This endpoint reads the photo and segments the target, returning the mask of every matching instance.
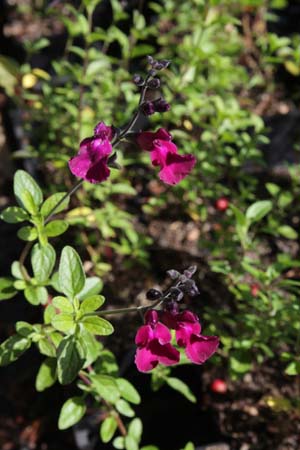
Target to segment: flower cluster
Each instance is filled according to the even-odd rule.
[[[86,138],[80,143],[80,149],[78,155],[72,158],[69,162],[69,168],[74,175],[83,179],[91,183],[99,183],[106,180],[110,174],[110,170],[108,166],[108,159],[112,151],[112,147],[111,142],[114,136],[113,128],[106,126],[102,121],[94,128],[94,136]]]
[[[178,346],[184,348],[187,358],[196,364],[202,364],[215,353],[219,344],[219,340],[217,336],[206,336],[201,334],[201,327],[198,317],[192,312],[188,310],[179,311],[179,303],[187,296],[192,297],[199,294],[198,289],[192,277],[196,269],[196,266],[192,266],[186,270],[182,274],[175,270],[171,270],[167,272],[170,277],[176,281],[176,285],[169,288],[165,294],[156,289],[150,289],[146,295],[147,299],[153,301],[162,306],[162,310],[149,309],[145,315],[145,323],[138,331],[136,335],[135,342],[137,346],[135,361],[138,370],[142,372],[147,372],[153,369],[160,363],[164,365],[173,365],[178,363],[180,359],[180,352],[171,344],[172,338],[171,330],[175,330],[176,341]]]
[[[142,132],[137,137],[137,142],[142,149],[149,151],[152,164],[160,167],[159,176],[160,179],[167,184],[174,185],[178,183],[190,173],[196,162],[196,160],[194,156],[190,154],[184,155],[179,155],[177,147],[172,141],[172,137],[170,133],[163,128],[161,128],[155,132]]]
[[[159,312],[155,310],[149,310],[145,315],[145,324],[138,331],[136,335],[135,342],[137,346],[135,361],[138,370],[142,372],[147,372],[153,369],[160,363],[164,365],[173,365],[179,362],[180,358],[180,352],[174,347],[171,344],[172,337],[170,329],[174,329],[178,346],[184,348],[187,356],[194,364],[202,364],[215,353],[219,344],[219,340],[217,336],[206,336],[201,334],[201,327],[198,318],[195,314],[188,310],[182,312],[164,311],[159,315]]]
[[[196,162],[195,158],[192,154],[183,155],[179,155],[177,147],[172,141],[172,137],[166,130],[162,128],[155,132],[135,132],[134,127],[141,113],[148,116],[156,112],[167,112],[171,107],[161,95],[153,100],[151,95],[147,97],[149,90],[157,90],[160,86],[160,80],[157,76],[157,72],[169,67],[170,61],[166,60],[156,60],[148,55],[147,60],[150,68],[145,79],[140,74],[135,74],[133,78],[134,83],[141,88],[140,99],[137,110],[132,118],[127,125],[116,132],[115,128],[107,126],[102,122],[97,125],[94,131],[94,136],[84,139],[80,144],[80,149],[78,155],[72,158],[69,162],[69,166],[71,171],[74,175],[92,183],[99,183],[106,180],[110,176],[110,171],[109,167],[116,167],[114,156],[110,156],[112,152],[113,147],[129,136],[133,134],[137,135],[137,142],[141,148],[150,152],[151,161],[153,165],[160,167],[159,178],[164,182],[168,184],[175,185],[188,175],[193,168]]]

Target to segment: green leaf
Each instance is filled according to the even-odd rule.
[[[128,450],[139,450],[139,448],[138,444],[134,439],[132,436],[128,435],[124,438],[125,445],[125,449]]]
[[[34,274],[35,279],[40,283],[42,283],[49,279],[50,276],[54,267],[55,262],[56,258],[56,254],[54,248],[48,242],[46,245],[42,246],[38,243],[34,245],[31,254],[31,262]]]
[[[276,185],[278,184],[270,183],[266,183],[266,188],[270,194],[274,197],[277,196],[277,195],[280,191],[280,186]]]
[[[71,299],[82,290],[85,283],[85,276],[81,261],[79,256],[75,250],[71,246],[66,246],[63,250],[61,256],[59,267],[59,284],[62,292],[63,292]]]
[[[60,310],[61,312],[66,313],[72,313],[74,312],[74,308],[71,302],[65,297],[61,296],[57,296],[52,299],[52,303],[54,307]]]
[[[241,374],[246,373],[250,371],[252,366],[252,362],[249,353],[247,352],[237,350],[233,352],[232,352],[229,359],[230,367],[234,372]]]
[[[75,325],[74,319],[72,314],[62,313],[54,316],[51,321],[52,326],[59,331],[65,332],[65,333],[69,332],[73,330]]]
[[[60,383],[64,385],[72,382],[76,377],[83,366],[84,362],[84,356],[82,348],[74,336],[66,336],[60,343],[57,350],[57,367],[58,379]]]
[[[84,300],[83,301],[80,306],[80,312],[83,316],[83,314],[95,311],[102,306],[105,300],[106,299],[102,296],[98,295],[94,295],[94,296],[89,297]]]
[[[12,298],[15,294],[16,296],[17,291],[14,287],[14,280],[7,278],[1,277],[0,280],[0,300],[6,300]]]
[[[43,204],[40,211],[41,213],[45,218],[49,216],[54,208],[64,197],[66,193],[62,192],[63,193],[56,193],[47,198]],[[60,212],[67,208],[68,208],[69,204],[70,197],[69,196],[65,198],[65,199],[55,211],[55,214]]]
[[[128,435],[129,435],[138,443],[140,442],[142,434],[143,428],[142,421],[138,418],[134,418],[130,423],[128,427]]]
[[[146,445],[148,446],[144,446],[139,450],[158,450],[160,449],[156,446],[150,445]]]
[[[103,336],[112,334],[114,330],[113,326],[106,320],[102,318],[95,315],[96,316],[87,316],[83,317],[80,321],[85,328],[91,333]]]
[[[29,226],[24,226],[18,230],[17,235],[20,239],[27,241],[33,241],[37,239],[38,235],[37,230],[35,227]]]
[[[102,398],[110,403],[116,403],[120,398],[120,394],[118,386],[114,378],[107,375],[97,374],[90,375],[93,387],[96,391]]]
[[[58,423],[58,427],[61,431],[68,428],[79,422],[84,415],[86,411],[86,406],[83,397],[72,397],[65,402],[60,412]]]
[[[48,304],[44,311],[44,320],[45,324],[50,324],[52,319],[56,314],[56,312],[55,308],[52,304]]]
[[[48,237],[54,237],[58,236],[62,234],[67,230],[68,226],[69,226],[67,222],[62,220],[55,220],[53,221],[52,221],[45,226],[45,232]]]
[[[131,407],[129,403],[122,399],[121,399],[116,402],[115,406],[118,411],[119,412],[123,415],[127,417],[132,417],[135,415],[134,411]]]
[[[101,279],[97,277],[90,277],[85,280],[85,283],[83,288],[78,294],[78,299],[83,300],[88,297],[99,294],[103,287],[103,283]]]
[[[195,447],[193,443],[192,442],[188,442],[185,446],[183,450],[195,450]]]
[[[125,447],[124,437],[120,436],[119,436],[114,439],[112,444],[114,448],[116,448],[118,450],[123,450]]]
[[[193,403],[196,403],[196,398],[190,389],[187,384],[186,384],[181,380],[177,378],[173,377],[166,377],[166,382],[170,387],[179,392],[190,401]]]
[[[18,321],[16,324],[16,330],[18,334],[22,336],[27,338],[28,337],[34,332],[34,329],[32,325],[24,321]]]
[[[24,209],[23,209],[19,207],[13,206],[7,208],[3,211],[2,212],[0,216],[1,219],[8,223],[15,223],[22,222],[29,219],[29,216]]]
[[[285,372],[286,374],[292,376],[299,375],[300,373],[300,362],[298,361],[293,361],[286,367]]]
[[[140,396],[138,392],[132,384],[127,380],[123,378],[117,378],[116,381],[118,385],[121,395],[124,399],[134,404],[139,404],[141,400]]]
[[[100,429],[100,434],[101,440],[105,443],[109,442],[112,438],[115,433],[116,430],[118,425],[115,417],[113,416],[108,416],[102,423]]]
[[[282,225],[277,228],[277,232],[282,236],[288,239],[297,239],[298,237],[298,233],[290,226],[286,225]]]
[[[40,353],[46,356],[54,358],[56,357],[56,349],[54,345],[49,341],[47,337],[44,337],[38,341],[38,346]]]
[[[20,268],[20,265],[19,261],[14,261],[12,264],[11,268],[11,272],[14,277],[18,279],[23,280],[24,278]]]
[[[272,202],[268,200],[261,200],[263,201],[258,201],[254,203],[247,209],[246,213],[246,217],[249,221],[251,223],[257,222],[259,221],[272,210]]]
[[[30,303],[34,305],[45,304],[47,303],[48,297],[48,293],[46,288],[41,286],[29,286],[25,288],[24,293],[25,297],[28,301]]]
[[[30,348],[31,344],[31,340],[17,334],[10,337],[0,345],[0,366],[5,366],[17,360],[26,350]]]
[[[40,188],[33,178],[26,172],[22,170],[18,170],[14,177],[14,191],[17,201],[19,205],[26,208],[25,203],[28,205],[28,195],[26,192],[30,194],[35,206],[38,208],[43,201],[43,197],[42,192]]]
[[[56,371],[56,359],[52,358],[47,358],[41,365],[38,372],[35,383],[35,387],[38,392],[41,392],[50,387],[54,384],[57,378]]]
[[[30,214],[35,215],[38,213],[38,206],[36,205],[33,197],[29,191],[25,190],[22,195],[22,200],[23,204],[26,209]]]
[[[85,356],[85,360],[84,367],[87,367],[93,363],[99,356],[103,347],[101,343],[97,341],[93,334],[92,334],[82,327],[79,334],[78,339],[79,339],[84,350]]]

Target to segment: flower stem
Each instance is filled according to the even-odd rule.
[[[62,198],[50,211],[47,217],[46,216],[45,224],[47,224],[55,213],[55,212],[62,203],[69,197],[78,190],[78,189],[82,184],[84,180],[82,179],[81,179],[65,194]]]
[[[151,77],[149,74],[146,78],[145,83],[141,92],[140,98],[139,100],[138,107],[134,115],[128,124],[125,128],[120,134],[114,144],[115,145],[120,142],[122,138],[126,136],[126,134],[130,132],[134,126],[139,116],[140,112],[140,107],[144,101],[147,90],[147,83]]]
[[[95,314],[101,316],[113,314],[129,313],[136,312],[142,312],[151,308],[152,309],[160,304],[163,300],[159,299],[156,302],[151,304],[152,305],[133,307],[129,308],[111,309],[110,310],[98,311],[84,314],[84,316],[94,316]]]

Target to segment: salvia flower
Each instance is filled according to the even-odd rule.
[[[135,361],[138,370],[142,372],[147,372],[153,369],[160,363],[167,366],[175,364],[179,362],[180,355],[179,351],[170,344],[172,336],[169,330],[165,325],[158,321],[158,313],[154,310],[149,310],[145,315],[145,324],[138,331],[136,335],[135,342],[138,348],[136,352]]]
[[[111,141],[114,135],[113,128],[106,126],[102,121],[94,128],[94,136],[86,138],[80,143],[80,149],[78,155],[72,158],[69,162],[69,167],[72,173],[76,176],[92,183],[99,183],[107,179],[110,174],[110,170],[108,166],[108,160],[109,156],[112,152],[112,148]]]
[[[172,312],[172,310],[168,310],[163,313],[162,322],[170,328],[175,330],[177,344],[181,347],[185,348],[185,352],[188,358],[195,364],[202,364],[215,353],[219,344],[219,338],[216,336],[206,336],[201,334],[201,326],[198,318],[195,314],[188,310],[181,312]]]
[[[150,152],[150,156],[152,164],[160,167],[159,176],[160,179],[167,184],[174,185],[178,183],[188,175],[194,167],[196,160],[194,156],[190,154],[184,155],[179,155],[177,147],[172,141],[172,137],[167,130],[161,128],[155,132],[142,132],[138,135],[137,140],[138,143],[141,148]]]

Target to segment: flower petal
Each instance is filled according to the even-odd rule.
[[[69,168],[74,175],[92,183],[99,183],[105,180],[109,177],[110,171],[107,165],[108,156],[112,151],[112,147],[109,141],[101,138],[86,138],[81,143],[78,155],[73,158],[69,161]]]
[[[158,363],[158,359],[156,355],[152,353],[152,352],[149,348],[145,347],[141,348],[138,348],[136,352],[135,361],[135,363],[137,367],[140,372],[147,372],[151,370],[156,367]]]
[[[97,136],[101,137],[104,141],[104,139],[108,139],[110,142],[115,134],[113,128],[109,126],[106,126],[103,122],[99,122],[94,129],[94,135]]]
[[[135,340],[136,345],[141,346],[146,346],[148,343],[153,337],[153,331],[149,325],[142,325],[138,330],[136,335]]]
[[[196,160],[194,156],[190,154],[184,155],[183,156],[176,154],[168,153],[166,158],[166,162],[164,166],[159,173],[159,178],[167,184],[173,185],[178,183],[184,178],[188,175],[193,168],[196,162]]]
[[[179,362],[180,356],[180,352],[176,349],[170,344],[161,345],[158,341],[159,340],[152,340],[149,344],[149,348],[153,355],[154,354],[155,354],[159,362],[163,364],[168,366],[169,365],[177,364]]]
[[[99,183],[106,180],[109,176],[110,174],[110,170],[107,166],[107,158],[104,158],[92,165],[87,172],[85,178],[85,180],[95,184],[95,183]]]
[[[150,153],[150,155],[151,161],[154,166],[159,166],[164,167],[167,163],[168,155],[171,154],[177,154],[178,149],[174,143],[160,140],[155,140],[153,143],[153,147]]]
[[[190,340],[185,349],[187,357],[196,364],[201,364],[203,363],[214,354],[217,349],[219,344],[219,340],[217,336],[209,336],[195,335],[191,335]]]
[[[143,132],[139,134],[137,138],[137,142],[140,147],[145,150],[150,151],[153,149],[153,141],[158,139],[164,141],[171,141],[172,137],[170,133],[166,130],[164,128],[160,128],[155,132]]]
[[[172,338],[171,334],[169,330],[166,326],[159,322],[158,322],[155,328],[155,336],[160,344],[166,344],[170,342]]]

